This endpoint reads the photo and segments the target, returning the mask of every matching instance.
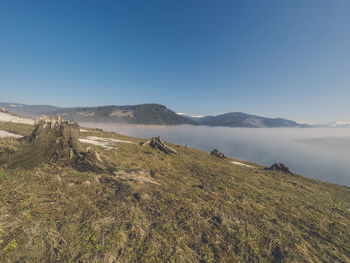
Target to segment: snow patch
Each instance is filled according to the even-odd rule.
[[[201,118],[205,116],[203,115],[192,115],[189,117],[196,118]]]
[[[109,142],[97,141],[96,140],[84,139],[82,139],[82,138],[78,140],[83,143],[91,144],[102,147],[103,148],[109,150],[116,149],[115,147],[111,147]]]
[[[186,116],[194,118],[201,118],[205,116],[201,115],[188,115],[184,113],[176,113],[177,115]]]
[[[24,136],[16,134],[1,130],[0,131],[0,138],[5,137],[12,137],[17,138],[21,138]]]
[[[127,143],[136,144],[130,141],[116,139],[103,137],[91,136],[89,136],[85,138],[87,138],[87,139],[99,141],[107,141],[115,143]]]
[[[0,112],[0,122],[9,122],[25,124],[34,124],[34,120],[27,118],[16,116],[8,113]]]
[[[231,163],[241,166],[250,167],[251,168],[255,168],[253,166],[247,165],[247,164],[235,161],[231,161]]]
[[[90,136],[86,136],[88,137],[78,139],[80,142],[90,144],[96,145],[108,150],[116,149],[116,147],[111,146],[115,143],[127,143],[134,144],[133,142],[129,141],[122,140],[109,138],[104,137]]]

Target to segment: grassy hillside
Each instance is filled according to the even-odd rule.
[[[44,164],[31,170],[0,168],[0,262],[350,262],[350,188],[305,178],[299,175],[293,176],[274,171],[268,171],[259,165],[248,163],[252,168],[232,164],[230,159],[218,159],[205,152],[186,147],[168,144],[179,154],[167,154],[140,144],[142,140],[96,130],[81,133],[81,137],[92,136],[105,137],[130,141],[135,143],[116,143],[111,151],[97,146],[89,145],[119,169],[117,175],[78,172],[68,167],[64,168]],[[1,138],[0,143],[0,152],[21,150],[23,142],[12,139]],[[26,135],[31,131],[31,126],[0,123],[0,129]]]

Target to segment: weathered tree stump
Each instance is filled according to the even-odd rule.
[[[149,145],[153,148],[159,149],[160,150],[167,154],[171,153],[176,154],[177,154],[177,151],[165,145],[164,143],[159,136],[155,136],[157,137],[153,137],[148,141],[142,144],[143,146],[148,145]]]
[[[210,154],[213,156],[223,159],[227,158],[223,153],[216,149],[214,149]]]
[[[30,136],[23,138],[28,142],[28,146],[22,150],[6,158],[0,158],[0,164],[4,164],[2,160],[10,160],[9,167],[13,167],[32,168],[44,162],[61,166],[70,166],[79,171],[87,171],[102,172],[110,170],[110,172],[114,168],[106,162],[102,160],[96,152],[89,148],[86,149],[79,141],[79,125],[75,122],[64,120],[58,116],[40,116],[35,122],[33,131]]]
[[[277,163],[273,164],[271,167],[267,168],[264,169],[268,170],[272,170],[279,171],[293,175],[295,175],[288,169],[290,168],[286,167],[283,163]]]

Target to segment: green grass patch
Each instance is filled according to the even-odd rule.
[[[4,252],[7,252],[8,250],[12,250],[17,248],[17,243],[15,239],[12,239],[3,249]]]
[[[8,173],[5,172],[0,170],[0,179],[4,179],[4,178],[8,177]]]

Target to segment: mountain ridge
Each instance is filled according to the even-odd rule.
[[[222,114],[214,116],[193,117],[187,116],[188,118],[197,122],[202,125],[217,127],[256,127],[254,128],[263,127],[304,127],[307,125],[300,124],[294,121],[289,120],[282,118],[270,118],[253,115],[241,112],[231,112]]]
[[[148,104],[126,105],[121,106],[113,105],[90,107],[72,107],[66,108],[47,105],[31,105],[12,103],[0,103],[0,106],[13,113],[35,118],[41,115],[61,115],[63,118],[79,122],[96,122],[119,123],[155,125],[178,125],[182,124],[201,125],[216,127],[247,127],[251,128],[272,127],[309,127],[309,125],[302,124],[282,118],[270,118],[238,112],[231,112],[213,116],[193,117],[176,113],[162,104]]]

